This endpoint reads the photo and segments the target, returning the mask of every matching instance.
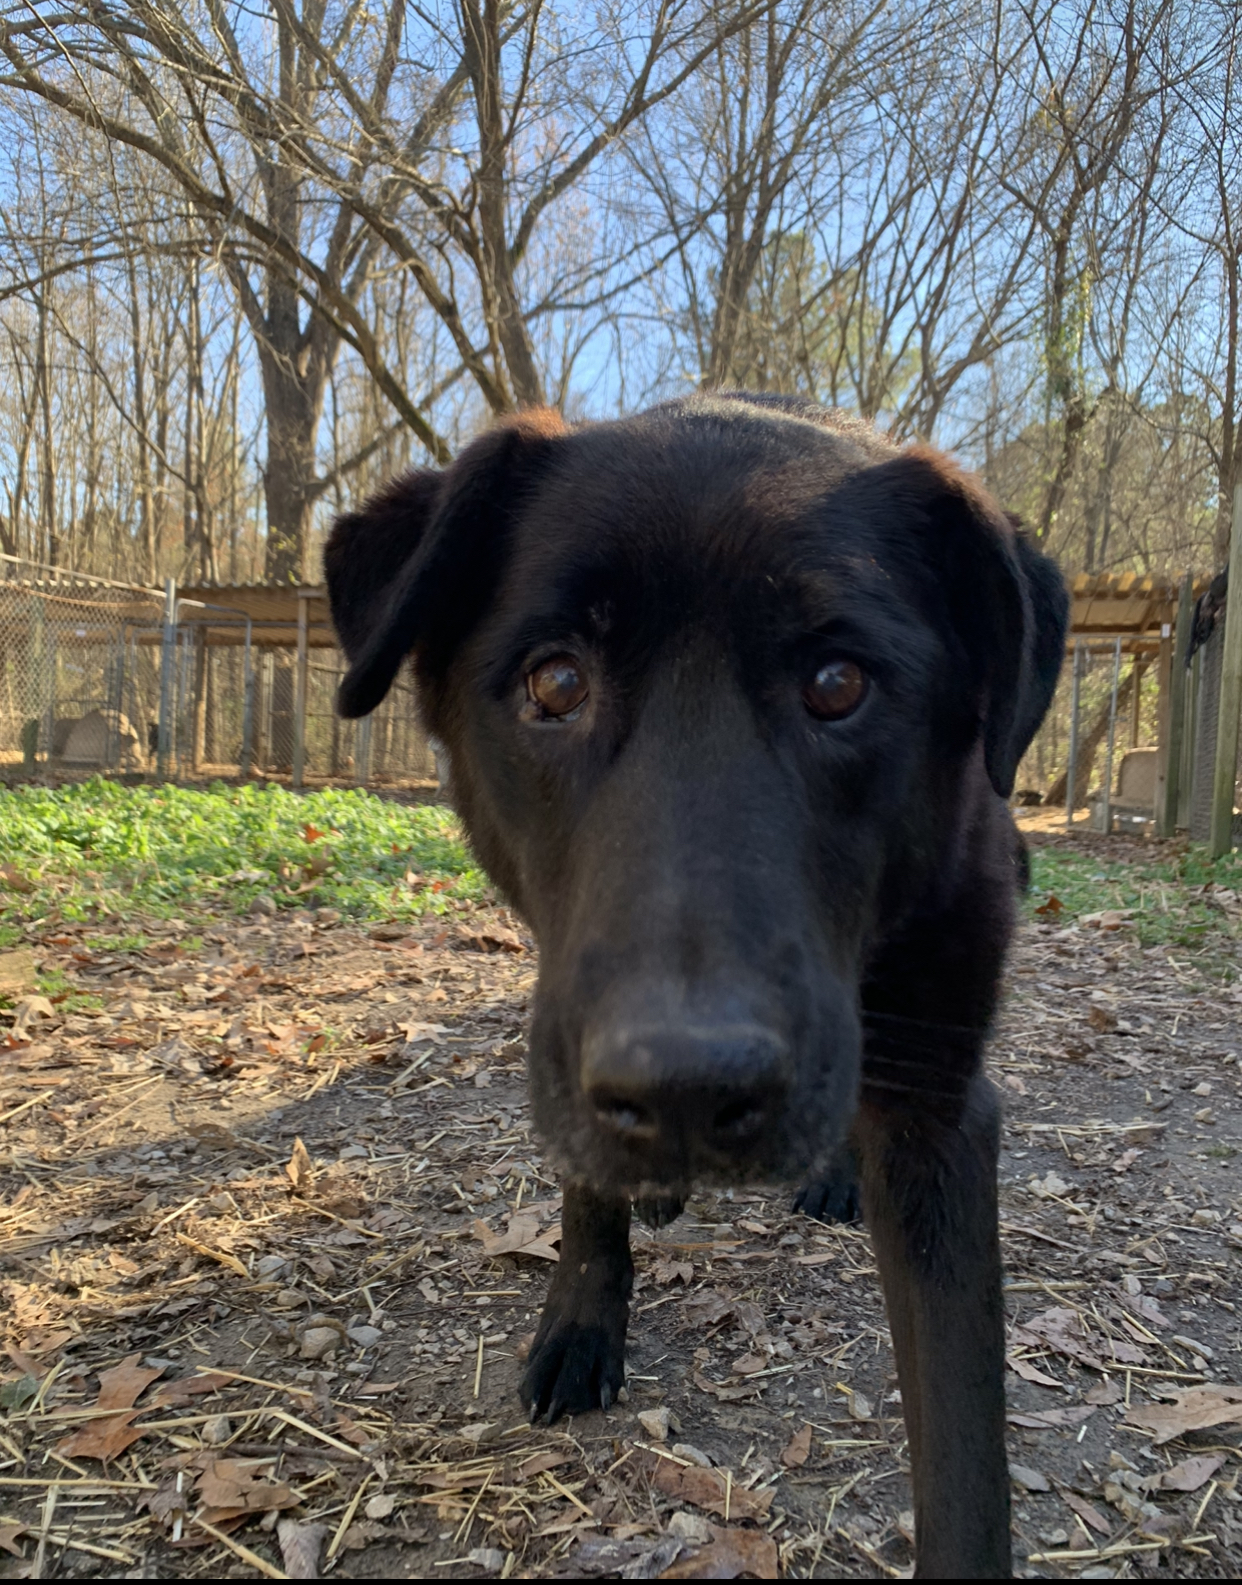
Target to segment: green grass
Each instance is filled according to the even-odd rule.
[[[277,786],[127,787],[100,778],[53,790],[26,786],[0,791],[0,944],[16,936],[12,922],[53,913],[66,921],[122,920],[143,913],[165,918],[196,908],[244,914],[258,894],[268,894],[280,908],[331,906],[354,918],[404,918],[485,896],[487,887],[451,811],[439,806],[404,807],[357,790],[328,790],[297,795]],[[93,944],[106,949],[131,951],[144,938],[122,930]]]
[[[1242,894],[1242,854],[1212,860],[1196,847],[1180,853],[1158,848],[1150,859],[1103,860],[1088,849],[1038,848],[1032,850],[1032,883],[1027,910],[1048,909],[1050,897],[1061,903],[1061,911],[1049,910],[1038,917],[1068,924],[1080,916],[1110,910],[1132,910],[1131,933],[1144,945],[1166,945],[1231,955],[1242,926],[1242,909],[1229,899],[1219,900],[1215,894],[1222,888]]]

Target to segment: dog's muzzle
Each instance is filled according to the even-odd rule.
[[[792,1080],[789,1046],[778,1034],[757,1024],[669,1024],[635,1026],[613,1025],[588,1032],[582,1048],[581,1085],[591,1121],[602,1148],[630,1163],[636,1176],[650,1181],[681,1182],[701,1173],[739,1167],[764,1155],[764,1146],[781,1126]]]

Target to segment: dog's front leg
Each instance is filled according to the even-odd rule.
[[[634,1269],[629,1247],[631,1204],[628,1197],[599,1193],[578,1182],[564,1186],[560,1259],[549,1290],[520,1390],[533,1421],[544,1416],[550,1424],[562,1415],[609,1407],[624,1384],[624,1347]]]
[[[997,1214],[996,1172],[999,1143],[999,1110],[989,1082],[979,1074],[947,1115],[933,1102],[868,1097],[866,1080],[854,1134],[861,1169],[864,1209],[878,1259],[895,1351],[912,1464],[916,1538],[916,1574],[920,1577],[997,1577],[1011,1574],[1009,1483],[1005,1449],[1004,1334]]]

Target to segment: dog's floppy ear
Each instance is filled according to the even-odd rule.
[[[346,718],[367,715],[383,700],[404,658],[411,653],[432,669],[444,662],[486,607],[499,579],[513,522],[526,491],[543,470],[564,424],[554,411],[538,410],[514,415],[469,445],[444,473],[419,469],[392,482],[356,512],[340,517],[325,547],[325,570],[333,619],[351,666],[339,689],[338,708]]]
[[[920,500],[930,531],[923,542],[954,634],[966,658],[980,706],[985,763],[993,787],[1003,798],[1011,795],[1017,768],[1052,699],[1063,657],[1069,605],[1068,593],[1057,566],[1039,551],[1020,528],[1018,519],[1002,511],[980,484],[932,448],[914,447],[887,466],[906,474],[902,493],[911,507]]]

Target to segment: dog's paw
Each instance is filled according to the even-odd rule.
[[[826,1223],[859,1224],[862,1220],[862,1210],[857,1179],[852,1170],[831,1170],[825,1177],[808,1183],[796,1194],[792,1208],[811,1218]]]
[[[519,1390],[533,1424],[542,1419],[552,1425],[564,1414],[576,1414],[610,1407],[624,1384],[624,1345],[625,1325],[623,1317],[620,1324],[584,1324],[572,1321],[554,1322],[546,1330],[542,1325],[532,1347]]]
[[[671,1224],[683,1212],[686,1202],[684,1196],[674,1195],[662,1195],[635,1199],[633,1203],[634,1214],[645,1224],[653,1229],[659,1229]]]

